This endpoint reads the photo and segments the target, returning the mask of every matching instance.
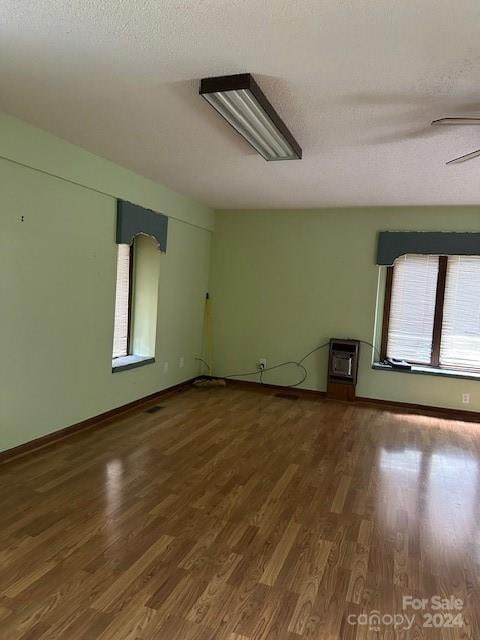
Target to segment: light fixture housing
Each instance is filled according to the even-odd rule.
[[[274,108],[255,81],[250,73],[208,78],[201,79],[199,92],[230,125],[267,161],[292,160],[302,158],[302,149]]]

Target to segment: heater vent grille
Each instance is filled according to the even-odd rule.
[[[289,400],[298,400],[299,396],[293,393],[284,392],[274,393],[275,397],[276,397]]]
[[[159,411],[164,408],[163,406],[159,405],[155,405],[145,410],[145,413],[153,414]]]

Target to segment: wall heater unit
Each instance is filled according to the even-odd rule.
[[[330,343],[328,367],[327,394],[329,398],[352,401],[355,400],[355,390],[357,379],[360,342],[356,340],[331,338]]]

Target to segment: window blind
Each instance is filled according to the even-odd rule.
[[[129,310],[130,284],[130,246],[127,244],[118,244],[117,262],[116,295],[114,323],[113,358],[128,355]]]
[[[395,261],[392,289],[390,316],[387,347],[387,356],[413,362],[429,364],[431,360],[432,342],[436,292],[439,261],[438,256],[410,255],[405,255]]]
[[[446,282],[442,331],[442,339],[440,353],[440,361],[441,365],[464,369],[469,368],[480,369],[480,257],[468,256],[450,256],[448,260],[448,266]]]

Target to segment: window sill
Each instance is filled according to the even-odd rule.
[[[387,371],[411,374],[430,375],[450,378],[454,378],[476,380],[480,380],[480,373],[470,372],[465,372],[454,370],[434,368],[432,367],[423,367],[419,365],[412,365],[411,370],[395,368],[375,361],[372,365],[372,369],[382,371]]]
[[[127,356],[119,357],[112,360],[112,373],[115,373],[144,366],[155,362],[155,358],[153,357],[134,355],[129,355]]]

